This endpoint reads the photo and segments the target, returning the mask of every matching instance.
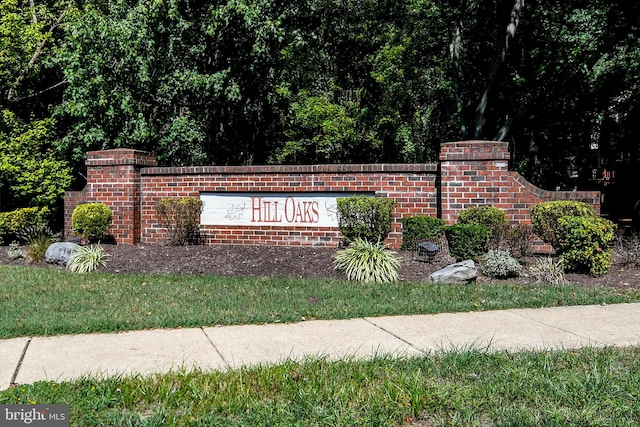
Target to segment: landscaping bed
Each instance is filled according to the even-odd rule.
[[[148,273],[198,275],[217,275],[241,277],[323,278],[345,278],[333,266],[333,256],[339,248],[292,246],[257,245],[248,246],[230,245],[204,246],[121,245],[104,245],[105,250],[112,256],[103,271],[116,274],[125,273]],[[608,273],[602,276],[596,277],[584,274],[566,274],[567,281],[572,284],[590,287],[611,287],[631,289],[640,289],[640,270],[614,262]],[[397,254],[401,261],[400,280],[406,282],[426,282],[432,272],[443,267],[453,260],[440,254],[432,263],[417,260],[416,254],[410,251],[398,251]],[[35,267],[61,268],[41,262],[33,263],[23,260],[9,260],[5,253],[0,253],[0,264],[19,265],[31,265]],[[535,282],[533,278],[527,276],[503,280],[504,282],[524,284]],[[501,282],[499,280],[480,276],[477,281]],[[534,257],[523,259],[525,264],[536,261]]]

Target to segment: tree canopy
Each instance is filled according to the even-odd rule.
[[[546,188],[603,187],[604,169],[617,171],[616,184],[605,189],[612,194],[624,190],[619,183],[636,180],[640,157],[638,137],[640,78],[640,4],[623,0],[583,0],[526,2],[522,0],[411,0],[406,2],[370,0],[116,0],[112,1],[0,0],[0,86],[5,122],[11,117],[12,128],[2,127],[5,163],[14,167],[0,179],[2,210],[26,202],[17,195],[18,162],[9,157],[20,144],[33,144],[35,165],[43,165],[42,156],[61,163],[61,186],[68,181],[64,164],[80,171],[86,150],[126,147],[152,151],[163,165],[306,163],[421,162],[436,161],[440,142],[462,139],[496,139],[510,142],[514,168],[534,183]],[[33,142],[24,142],[25,135],[38,134]],[[640,199],[638,190],[626,199]]]

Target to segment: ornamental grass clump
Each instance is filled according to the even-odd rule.
[[[99,243],[94,245],[84,246],[80,247],[78,250],[68,262],[67,267],[70,271],[78,273],[85,273],[95,271],[100,266],[106,266],[106,262],[109,260],[110,256]]]
[[[560,285],[565,284],[564,269],[562,264],[560,261],[556,261],[550,257],[544,257],[540,258],[537,258],[536,262],[528,268],[529,275],[536,279],[536,283],[546,283],[556,285]]]
[[[348,248],[338,251],[334,257],[334,263],[335,269],[344,272],[349,280],[368,282],[392,282],[398,280],[398,271],[400,266],[400,262],[392,251],[386,249],[382,242],[373,243],[363,239],[357,238],[350,244]]]

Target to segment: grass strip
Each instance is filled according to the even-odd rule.
[[[0,338],[184,327],[287,322],[295,322],[305,319],[338,319],[368,316],[424,314],[502,309],[631,302],[640,300],[640,292],[611,289],[592,289],[576,286],[533,285],[529,286],[476,284],[454,286],[423,283],[363,283],[326,279],[321,280],[221,277],[137,274],[133,275],[93,274],[75,274],[59,270],[20,267],[0,266]]]
[[[356,426],[491,426],[495,425],[524,426],[635,426],[640,424],[640,347],[511,353],[507,352],[490,353],[476,350],[446,352],[416,359],[395,359],[381,357],[370,360],[332,362],[322,358],[222,372],[179,371],[147,377],[86,378],[68,383],[43,382],[20,386],[0,393],[0,404],[41,403],[70,404],[72,425],[77,426]]]

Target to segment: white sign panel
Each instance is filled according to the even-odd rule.
[[[351,197],[354,193],[203,193],[199,196],[203,202],[203,211],[201,217],[201,225],[210,225],[261,226],[267,225],[280,226],[292,226],[338,227],[337,197]]]

